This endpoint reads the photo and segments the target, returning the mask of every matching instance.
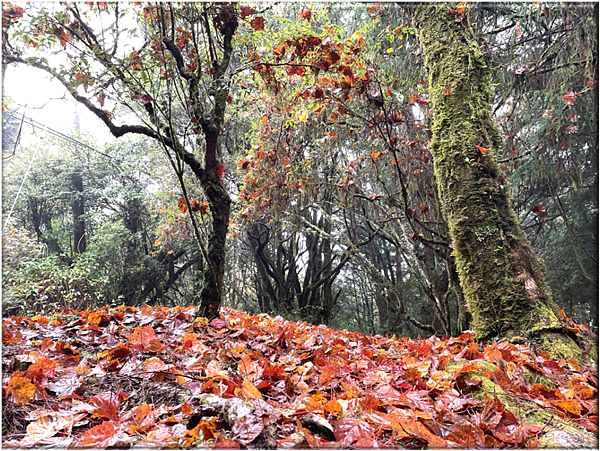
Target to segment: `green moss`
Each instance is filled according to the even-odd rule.
[[[506,409],[524,424],[543,428],[544,433],[540,435],[538,448],[562,448],[556,438],[557,430],[565,434],[575,443],[581,443],[588,447],[598,441],[594,435],[584,430],[569,420],[557,416],[554,412],[547,410],[531,401],[508,393],[499,385],[487,377],[484,372],[494,373],[499,367],[484,360],[477,360],[476,363],[484,367],[482,370],[476,370],[461,374],[461,378],[476,380],[482,380],[481,385],[470,395],[482,400],[486,397],[498,397]],[[466,362],[465,358],[446,363],[444,370],[449,372],[458,371],[463,367]],[[532,383],[543,383],[551,388],[554,384],[542,375],[537,374],[537,380],[533,379]],[[526,370],[525,379],[534,378],[531,371]]]
[[[490,75],[484,52],[480,49],[468,16],[459,23],[444,4],[419,6],[415,10],[414,19],[428,72],[433,137],[429,146],[433,157],[435,175],[443,212],[449,228],[455,260],[461,286],[473,317],[473,326],[477,340],[517,335],[531,338],[543,331],[560,329],[550,291],[545,281],[545,267],[528,244],[510,200],[507,179],[500,171],[497,161],[502,145],[501,133],[492,120],[492,113]],[[450,88],[451,94],[443,95],[446,87]]]
[[[538,339],[542,349],[549,353],[554,360],[564,359],[568,361],[572,357],[581,362],[584,356],[582,349],[570,338],[560,333],[544,330],[539,333],[539,337]]]

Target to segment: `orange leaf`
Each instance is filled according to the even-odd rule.
[[[489,151],[491,149],[487,148],[484,148],[478,145],[476,145],[477,149],[483,154],[481,155],[486,155]]]
[[[64,29],[59,27],[60,28],[55,29],[55,33],[58,37],[62,46],[65,47],[67,42],[71,42],[69,37],[66,33]]]
[[[335,122],[338,120],[339,114],[339,113],[335,112],[335,111],[331,113],[328,118],[330,122]]]
[[[104,449],[115,444],[118,438],[115,433],[114,425],[108,421],[104,421],[103,423],[92,428],[86,431],[81,434],[81,440],[79,443],[79,447]]]
[[[129,338],[128,345],[133,349],[141,350],[145,347],[151,346],[153,340],[158,340],[154,330],[151,326],[147,325],[142,327],[136,327],[133,332]]]
[[[265,114],[262,115],[261,120],[263,124],[266,124],[267,123],[269,119],[269,115],[265,113]]]
[[[14,402],[18,404],[26,404],[33,396],[36,390],[35,386],[32,384],[30,379],[24,377],[14,376],[9,380],[8,386],[8,390]]]
[[[566,105],[574,105],[575,103],[575,93],[571,90],[570,90],[563,96],[563,100]]]
[[[115,393],[108,392],[104,392],[96,395],[90,401],[98,407],[92,414],[92,418],[98,417],[102,417],[112,419],[118,419],[118,406],[120,402],[120,397]]]
[[[426,441],[427,441],[430,448],[447,448],[448,446],[447,442],[442,438],[432,433],[428,428],[418,421],[405,419],[398,419],[399,432],[403,432],[407,435],[414,436]]]
[[[575,415],[581,415],[581,409],[580,404],[573,400],[551,400],[551,403],[562,410]]]
[[[373,159],[377,158],[378,156],[379,158],[380,152],[371,152],[370,155]]]
[[[180,198],[177,205],[179,209],[180,209],[182,213],[186,213],[188,209],[187,206],[186,200],[183,196],[182,198]]]
[[[460,2],[462,3],[458,3],[457,6],[456,12],[459,14],[461,14],[465,12],[466,6],[464,2]]]
[[[262,395],[258,389],[250,382],[246,380],[244,380],[241,387],[236,390],[238,396],[242,398],[249,399],[262,399]]]
[[[44,357],[38,360],[32,365],[27,369],[27,376],[34,378],[37,376],[42,376],[48,378],[53,378],[55,373],[56,364],[54,361]]]
[[[251,27],[256,31],[260,31],[264,29],[265,19],[261,16],[254,18],[250,23]]]

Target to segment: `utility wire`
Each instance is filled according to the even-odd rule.
[[[36,128],[38,128],[44,131],[78,146],[80,146],[97,153],[107,158],[111,159],[113,158],[109,155],[82,142],[53,129],[50,127],[31,118],[27,117],[23,114],[22,120],[18,135],[15,141],[14,148],[15,150],[21,135],[22,124],[26,123]],[[39,148],[36,148],[34,154],[29,163],[28,167],[20,185],[19,189],[8,214],[3,227],[2,232],[4,234],[9,223],[13,212],[23,187],[38,153]]]
[[[81,146],[87,149],[97,153],[107,158],[111,159],[113,158],[109,155],[82,142],[75,139],[60,132],[55,130],[48,126],[28,117],[24,117],[24,122],[32,126],[43,130],[62,139],[66,140],[76,145]]]

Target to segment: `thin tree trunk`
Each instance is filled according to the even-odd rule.
[[[75,172],[71,175],[71,179],[74,190],[72,204],[74,227],[73,233],[74,243],[74,252],[77,254],[83,254],[86,250],[85,221],[81,217],[85,214],[83,198],[83,182],[81,174],[79,172]]]
[[[226,257],[226,238],[228,230],[231,210],[231,199],[218,173],[218,169],[213,169],[209,161],[208,154],[215,156],[211,159],[216,163],[216,154],[217,138],[220,128],[212,135],[206,134],[206,145],[207,163],[204,175],[200,180],[204,192],[208,199],[211,212],[211,230],[208,240],[207,260],[205,270],[203,274],[203,284],[200,296],[199,314],[210,319],[218,316],[221,305],[223,292]]]
[[[476,337],[480,339],[494,338],[543,337],[544,347],[553,351],[555,355],[570,356],[581,351],[565,333],[556,315],[556,308],[544,278],[545,267],[528,244],[510,200],[507,177],[499,170],[497,159],[502,143],[499,131],[492,121],[490,75],[484,52],[480,48],[466,12],[463,18],[456,11],[456,4],[418,5],[413,11],[413,18],[429,75],[429,95],[433,135],[430,146],[433,158],[436,181],[444,214],[448,224],[461,285],[473,319]]]

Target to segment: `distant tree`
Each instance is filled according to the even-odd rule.
[[[207,247],[197,235],[206,262],[202,288],[198,301],[200,314],[210,317],[218,316],[222,298],[225,257],[225,243],[229,222],[231,200],[223,181],[224,166],[220,163],[218,139],[225,122],[224,116],[229,96],[231,71],[230,66],[234,50],[233,41],[239,22],[239,10],[236,5],[227,3],[210,4],[206,3],[127,5],[115,3],[28,4],[27,13],[17,5],[5,6],[3,19],[3,56],[5,64],[26,64],[44,71],[61,82],[72,96],[100,119],[116,138],[131,133],[147,136],[162,145],[181,175],[184,167],[189,167],[202,187],[210,205],[212,227]]]

